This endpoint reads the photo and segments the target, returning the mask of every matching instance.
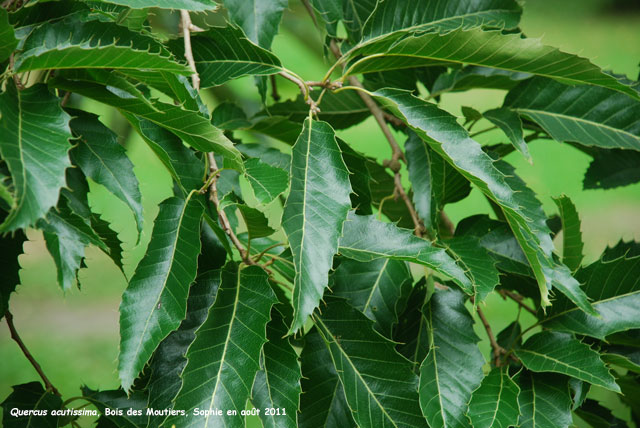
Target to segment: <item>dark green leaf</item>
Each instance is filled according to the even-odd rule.
[[[146,407],[151,409],[160,410],[172,408],[172,402],[178,393],[182,385],[182,380],[180,376],[187,362],[186,357],[187,350],[195,338],[195,332],[205,321],[210,308],[214,301],[220,282],[220,270],[209,270],[199,274],[189,291],[186,316],[177,330],[173,332],[161,342],[152,359],[150,365],[151,372],[148,386],[149,398]],[[159,426],[166,419],[166,415],[152,415],[149,420],[149,427]]]
[[[315,323],[329,350],[337,373],[344,388],[345,396],[357,425],[362,428],[371,428],[400,426],[427,427],[426,422],[420,413],[417,390],[418,380],[412,369],[411,363],[399,355],[394,348],[394,343],[383,337],[373,330],[373,322],[342,299],[325,297],[327,305],[321,307],[322,313],[315,316]]]
[[[341,151],[343,159],[350,173],[349,177],[352,189],[352,192],[350,196],[352,205],[355,209],[357,214],[365,215],[372,214],[371,176],[367,167],[368,160],[362,155],[354,150],[345,142],[338,138],[337,141]]]
[[[572,411],[579,407],[583,403],[587,396],[592,386],[588,383],[575,378],[570,378],[568,383],[572,401]]]
[[[203,213],[203,204],[200,196],[192,192],[186,200],[174,197],[166,200],[161,204],[147,252],[139,264],[124,293],[120,307],[120,329],[121,337],[119,363],[119,376],[124,389],[129,390],[135,378],[147,362],[161,341],[180,325],[185,316],[189,286],[196,276],[197,257],[200,252],[200,223]]]
[[[609,150],[601,149],[599,150],[594,150],[592,154],[594,158],[586,172],[583,183],[583,189],[609,189],[636,183],[640,181],[640,153],[633,151],[618,149]]]
[[[583,257],[583,247],[582,236],[580,228],[581,223],[575,206],[568,196],[563,196],[553,199],[557,206],[562,220],[563,230],[563,263],[574,272],[580,267]]]
[[[237,410],[237,416],[222,416],[227,427],[244,427],[244,418],[240,414],[250,396],[251,390],[256,374],[260,368],[259,360],[261,348],[266,341],[266,326],[269,320],[271,307],[277,301],[267,281],[267,275],[260,267],[252,266],[239,270],[237,263],[228,263],[223,270],[221,284],[218,290],[215,302],[209,311],[207,319],[196,333],[196,337],[186,354],[187,364],[181,375],[183,382],[182,388],[175,400],[175,408],[187,410],[187,418],[180,416],[169,418],[167,425],[175,424],[184,427],[211,427],[221,423],[219,416],[193,416],[193,408],[212,409]]]
[[[3,8],[0,8],[0,63],[4,62],[10,55],[18,44],[18,41],[15,37],[14,29],[9,22],[7,10]]]
[[[0,258],[0,272],[4,272],[0,277],[0,321],[9,307],[10,294],[15,291],[16,287],[20,282],[19,272],[20,266],[18,258],[23,252],[23,245],[27,238],[23,231],[19,230],[12,235],[6,235],[0,238],[0,254],[3,254]]]
[[[313,311],[317,307],[327,285],[328,273],[332,265],[332,259],[338,248],[338,242],[348,211],[351,206],[349,196],[351,189],[347,169],[345,165],[332,128],[325,122],[313,121],[307,118],[302,132],[293,149],[291,171],[291,189],[284,208],[282,226],[288,238],[294,258],[296,272],[294,294],[294,321],[291,327],[292,332],[299,330]]]
[[[300,404],[299,427],[304,428],[355,428],[356,425],[344,395],[344,391],[333,363],[331,355],[322,337],[315,328],[305,335],[304,348],[301,354],[302,378],[301,383],[303,392],[300,398]]]
[[[164,47],[152,38],[130,31],[123,27],[113,23],[91,21],[86,23],[72,18],[52,24],[48,23],[34,29],[25,40],[20,53],[15,58],[15,71],[20,72],[43,69],[96,68],[124,68],[162,70],[174,73],[190,74],[189,68],[185,65],[178,63]]]
[[[137,9],[155,7],[165,9],[184,9],[192,11],[206,11],[218,9],[218,6],[216,2],[212,0],[109,0],[106,2],[127,6],[133,9]]]
[[[257,373],[252,390],[252,403],[262,410],[259,415],[265,428],[297,428],[298,412],[301,390],[300,382],[301,378],[301,371],[298,356],[287,337],[288,327],[283,316],[276,305],[271,312],[271,320],[267,325],[267,341],[264,346],[261,370]],[[267,415],[263,409],[267,408],[284,409],[285,415]]]
[[[288,0],[272,0],[268,1],[260,0],[223,0],[225,6],[232,21],[242,28],[247,37],[253,42],[262,47],[270,49],[273,38],[277,34],[280,21],[284,10],[288,4]]]
[[[343,76],[392,69],[431,65],[445,63],[478,65],[516,72],[529,73],[556,79],[568,84],[588,84],[601,86],[627,94],[636,99],[640,99],[640,93],[603,71],[588,60],[542,44],[539,39],[523,39],[520,34],[505,34],[501,31],[484,31],[478,28],[466,29],[460,28],[447,33],[429,32],[405,37],[401,40],[402,32],[396,33],[379,41],[373,41],[357,46],[344,56],[348,64]]]
[[[45,391],[42,385],[38,382],[27,383],[13,386],[13,392],[3,401],[1,405],[3,409],[3,426],[6,428],[57,428],[59,416],[51,416],[51,411],[62,409],[62,398],[49,391]],[[25,412],[31,410],[35,411],[34,415],[21,416],[15,417],[11,415],[11,409],[16,408]]]
[[[436,29],[441,31],[482,26],[486,26],[511,29],[517,27],[522,10],[518,3],[513,0],[483,0],[470,2],[464,1],[451,2],[444,4],[422,0],[384,0],[379,3],[364,27],[363,38],[366,41],[374,40],[390,33],[401,31],[410,33]]]
[[[571,402],[566,377],[556,375],[532,373],[524,371],[519,377],[520,394],[519,401],[521,414],[518,426],[522,428],[568,428],[572,422],[571,409]]]
[[[0,97],[0,132],[3,137],[0,141],[0,153],[9,168],[13,182],[13,195],[14,203],[8,216],[0,226],[0,232],[6,232],[28,227],[32,225],[56,204],[61,189],[65,183],[65,169],[71,165],[67,153],[71,147],[68,141],[71,136],[68,124],[70,117],[61,109],[58,99],[49,92],[45,85],[35,85],[19,92],[12,83],[8,83],[6,90]],[[46,151],[41,148],[46,147]]]
[[[257,209],[248,206],[244,204],[238,204],[236,205],[244,220],[247,228],[249,239],[259,238],[269,236],[276,231],[270,227],[267,219],[263,213]]]
[[[343,256],[360,261],[369,261],[382,258],[389,258],[408,261],[424,265],[443,275],[452,279],[467,293],[472,294],[472,283],[466,276],[463,269],[457,265],[444,249],[435,247],[428,241],[417,237],[409,230],[399,228],[392,224],[376,220],[374,216],[358,216],[351,211],[344,225],[343,234],[339,243],[339,251]]]
[[[230,102],[223,102],[216,107],[213,111],[211,119],[212,123],[217,127],[221,129],[230,130],[245,128],[249,128],[251,124],[242,108],[235,104]]]
[[[289,179],[287,172],[280,168],[275,167],[256,158],[245,160],[245,175],[251,186],[256,197],[261,204],[268,204],[278,196],[288,189]]]
[[[148,419],[146,415],[146,409],[147,399],[146,394],[140,391],[134,391],[128,395],[122,389],[101,391],[94,391],[85,386],[82,389],[83,396],[90,402],[104,415],[103,417],[107,419],[119,428],[137,428],[146,426]],[[121,409],[122,415],[113,414],[109,416],[105,415],[106,409],[115,410]],[[141,410],[143,415],[134,415],[126,413],[130,409]]]
[[[123,147],[118,144],[117,137],[113,132],[101,123],[96,115],[74,111],[75,118],[70,121],[71,130],[80,140],[76,147],[71,151],[71,156],[75,164],[81,168],[84,174],[97,183],[103,185],[113,194],[128,205],[133,212],[139,234],[142,234],[143,222],[143,211],[138,181],[133,171],[133,165],[127,156]]]
[[[368,18],[374,10],[376,8],[377,0],[360,0],[356,1],[350,0],[342,0],[342,20],[349,37],[349,41],[353,43],[358,41],[361,39],[364,28]]]
[[[195,63],[201,79],[201,87],[206,88],[220,85],[230,80],[247,75],[267,75],[277,73],[282,69],[279,59],[272,53],[256,45],[246,38],[240,29],[232,27],[214,27],[192,39],[192,46]],[[183,53],[184,49],[182,41],[176,41],[172,46],[175,51]]]
[[[516,355],[529,370],[537,372],[552,372],[564,374],[606,388],[615,392],[620,392],[620,389],[616,383],[614,378],[600,358],[598,353],[568,334],[548,331],[544,331],[529,338],[520,348],[515,351]]]
[[[627,375],[619,378],[618,381],[621,386],[623,394],[621,398],[631,409],[632,420],[637,424],[640,422],[640,376],[628,374]]]
[[[636,120],[640,113],[640,101],[610,89],[591,86],[569,86],[544,78],[535,78],[522,83],[510,91],[505,101],[506,106],[529,118],[538,124],[557,141],[567,141],[579,143],[583,145],[611,149],[616,148],[640,150],[640,123]]]
[[[362,312],[375,322],[374,326],[375,330],[389,338],[394,326],[398,321],[398,314],[404,311],[407,299],[412,283],[412,277],[406,262],[390,259],[378,259],[368,262],[360,262],[352,260],[343,260],[335,272],[331,289],[335,296],[346,298],[352,306]]]
[[[410,229],[414,227],[413,221],[405,203],[401,199],[395,200],[394,195],[395,184],[393,176],[388,173],[386,168],[382,166],[372,159],[367,159],[366,168],[370,176],[370,187],[373,206],[379,211],[383,213],[388,219],[395,223],[400,227]]]
[[[499,345],[503,348],[507,350],[515,349],[521,345],[522,341],[522,329],[518,321],[514,321],[508,326],[499,333],[498,334],[496,339]]]
[[[595,428],[626,428],[628,425],[623,421],[614,416],[611,412],[611,410],[603,406],[593,399],[587,399],[581,407],[574,412],[583,420],[587,422],[591,426]]]
[[[610,334],[634,328],[640,328],[640,257],[628,258],[623,257],[609,261],[600,260],[578,271],[576,277],[584,286],[585,293],[593,300],[593,304],[598,312],[598,317],[583,313],[566,300],[562,300],[554,304],[545,325],[550,328],[577,333],[603,339]]]
[[[539,285],[542,306],[549,306],[548,290],[552,285],[568,296],[586,312],[595,314],[576,280],[572,277],[568,268],[555,262],[553,258],[553,245],[546,222],[546,216],[534,194],[517,176],[510,165],[504,162],[496,162],[483,151],[480,144],[469,138],[467,131],[457,123],[455,118],[432,104],[415,97],[405,91],[385,89],[372,94],[378,99],[391,103],[408,125],[435,151],[491,199],[501,207],[533,270]]]
[[[612,345],[607,347],[603,350],[602,359],[607,363],[615,365],[636,373],[640,373],[640,350],[635,348]]]
[[[399,315],[399,320],[393,335],[393,340],[399,344],[395,347],[399,352],[414,364],[414,371],[419,372],[419,367],[429,351],[429,345],[428,327],[422,311],[425,304],[431,296],[428,291],[426,281],[417,282],[408,298],[407,306],[403,313]]]
[[[405,144],[405,151],[407,159],[407,167],[413,191],[413,203],[418,214],[423,221],[426,228],[432,236],[437,236],[438,212],[437,202],[434,197],[433,182],[431,168],[431,164],[430,153],[424,141],[418,137],[415,133],[411,132]]]
[[[122,256],[123,249],[122,248],[122,243],[119,238],[117,232],[112,229],[108,223],[96,214],[92,214],[90,218],[90,225],[94,232],[108,249],[107,253],[121,271],[123,271]]]
[[[474,390],[480,386],[483,376],[482,367],[485,361],[477,345],[478,339],[473,330],[473,319],[464,305],[464,295],[456,290],[436,290],[423,310],[427,323],[427,332],[429,340],[429,352],[420,367],[420,404],[422,411],[432,428],[469,427],[469,421],[466,416],[468,404]]]
[[[519,115],[510,109],[502,107],[502,108],[494,109],[487,111],[483,114],[485,118],[501,129],[507,136],[515,148],[530,162],[533,162],[529,152],[527,144],[524,139],[523,126]]]
[[[241,153],[247,157],[258,158],[264,163],[283,170],[288,173],[290,170],[291,156],[280,151],[280,150],[257,143],[253,143],[249,144],[239,144],[236,146]]]
[[[456,261],[459,266],[463,267],[467,275],[471,280],[474,290],[476,301],[481,303],[489,295],[500,282],[498,270],[496,268],[496,263],[487,250],[482,246],[477,238],[471,237],[455,237],[441,242]]]
[[[491,372],[484,378],[480,387],[474,391],[469,406],[468,416],[474,428],[508,428],[517,424],[520,413],[518,401],[518,396],[520,392],[520,387],[510,378],[506,368],[493,368]]]
[[[212,125],[208,119],[193,111],[180,109],[180,107],[158,101],[154,102],[152,108],[134,98],[122,98],[110,92],[104,87],[99,85],[81,82],[72,82],[56,78],[49,81],[50,85],[80,94],[116,108],[123,112],[138,116],[166,129],[196,149],[205,152],[213,151],[224,156],[230,167],[242,171],[243,166],[240,154],[230,141],[225,137],[222,131]]]
[[[455,69],[448,73],[439,75],[434,84],[430,88],[431,96],[435,97],[445,92],[451,92],[464,91],[477,88],[504,89],[510,89],[514,87],[521,81],[529,78],[533,75],[526,73],[521,73],[493,68],[477,66],[467,66],[460,69]]]

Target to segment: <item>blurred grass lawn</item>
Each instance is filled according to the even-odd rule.
[[[23,339],[52,381],[66,397],[77,396],[82,383],[94,388],[109,389],[117,387],[118,321],[118,305],[127,281],[106,256],[92,248],[87,250],[87,268],[80,271],[82,290],[74,290],[64,295],[57,286],[55,268],[38,232],[30,232],[24,255],[20,257],[22,283],[10,301],[16,325]],[[535,163],[531,166],[516,153],[506,158],[516,166],[518,172],[538,194],[548,214],[557,211],[550,197],[565,193],[574,201],[582,218],[582,228],[588,260],[594,260],[607,244],[613,244],[620,239],[640,239],[640,184],[609,191],[582,191],[582,178],[591,159],[570,146],[551,142],[537,141],[529,145]],[[542,37],[545,43],[590,58],[600,66],[636,78],[640,59],[640,14],[613,15],[601,13],[604,0],[529,0],[525,6],[522,27],[529,37]],[[141,245],[135,246],[135,229],[133,219],[126,206],[92,182],[91,205],[111,222],[125,242],[125,274],[130,277],[148,242],[159,202],[171,194],[171,184],[168,175],[146,146],[135,135],[127,144],[128,153],[135,165],[135,171],[141,183],[146,223]],[[291,32],[309,33],[309,22],[305,19],[289,24],[275,40],[274,49],[286,66],[308,79],[318,79],[327,67],[317,55],[321,48],[319,36],[310,33],[304,42],[286,35]],[[11,340],[3,320],[0,327],[0,400],[10,393],[10,386],[38,379],[37,375]],[[358,150],[383,159],[389,156],[387,145],[372,119],[354,128],[339,133]],[[443,106],[459,117],[461,104],[482,109],[499,106],[505,93],[498,91],[476,91],[472,93],[444,95]],[[493,295],[488,302],[486,312],[496,332],[500,330],[515,318],[515,307]],[[488,204],[476,189],[471,197],[447,209],[454,222],[472,214],[489,212]],[[255,96],[251,78],[232,83],[238,93]],[[103,113],[102,122],[111,123],[117,119],[114,113],[94,106],[92,110]],[[480,141],[495,141],[501,134],[488,132]],[[616,401],[615,397],[596,391],[594,397]],[[286,95],[295,95],[294,88],[285,86],[280,90]],[[477,334],[485,341],[484,331],[477,325]],[[619,407],[618,415],[628,417],[626,411]],[[483,342],[483,351],[488,354],[488,344]]]

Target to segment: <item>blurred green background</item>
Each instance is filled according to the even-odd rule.
[[[82,289],[63,294],[57,285],[55,268],[39,232],[31,231],[21,258],[21,283],[10,302],[16,326],[25,342],[52,381],[66,397],[78,395],[81,383],[100,390],[118,387],[117,366],[118,344],[118,305],[127,280],[105,255],[93,248],[87,249],[87,267],[79,272]],[[546,141],[535,141],[529,145],[534,161],[531,166],[516,152],[506,158],[516,166],[517,171],[538,194],[548,215],[557,211],[551,197],[565,193],[574,201],[581,216],[587,261],[594,261],[605,247],[620,240],[640,239],[640,184],[607,191],[582,191],[582,178],[591,158],[567,145]],[[612,9],[613,0],[530,0],[525,3],[522,28],[529,37],[542,37],[544,43],[590,58],[601,67],[636,78],[640,59],[640,7],[619,12]],[[124,141],[141,186],[145,211],[145,230],[140,244],[136,246],[134,220],[126,206],[99,186],[91,183],[90,203],[119,233],[125,249],[125,269],[127,277],[131,276],[147,245],[159,202],[171,194],[171,183],[168,175],[143,142],[131,133]],[[323,62],[321,39],[297,1],[291,0],[284,24],[274,42],[273,49],[287,67],[308,80],[317,80],[323,76],[329,64]],[[4,320],[0,324],[0,401],[10,393],[12,385],[40,379],[10,338]],[[358,150],[382,159],[389,157],[389,148],[372,119],[339,134]],[[483,110],[501,105],[504,91],[475,91],[470,93],[444,95],[442,105],[453,114],[460,116],[460,105],[467,105]],[[499,331],[514,319],[516,307],[494,295],[488,299],[486,313],[495,331]],[[489,212],[489,205],[475,189],[470,198],[448,207],[447,212],[454,222],[472,214]],[[244,78],[230,84],[239,101],[247,110],[258,110],[257,95],[252,79]],[[126,134],[122,119],[114,112],[93,104],[82,105],[100,114],[102,121]],[[594,398],[616,403],[617,398],[596,389],[592,394]],[[222,92],[204,95],[211,107],[226,95]],[[498,133],[488,133],[478,137],[481,142],[494,142],[503,137]],[[295,89],[282,82],[280,90],[284,96],[295,96]],[[483,329],[477,325],[477,333],[483,340],[482,349],[488,354],[488,344]],[[615,414],[628,420],[628,411],[617,405]]]

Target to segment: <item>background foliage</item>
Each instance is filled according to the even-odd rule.
[[[117,336],[117,306],[126,283],[122,275],[108,258],[93,247],[87,249],[86,267],[79,271],[82,292],[69,291],[64,301],[63,317],[57,305],[61,301],[51,284],[41,284],[49,277],[52,283],[59,274],[52,263],[47,261],[46,250],[37,232],[27,231],[31,241],[25,245],[25,255],[21,256],[21,285],[11,301],[18,325],[26,323],[23,334],[55,384],[68,396],[77,394],[77,384],[85,383],[94,388],[109,389],[118,386],[117,377],[108,375],[115,367]],[[582,190],[581,178],[592,158],[568,145],[539,140],[528,144],[534,163],[531,167],[518,152],[507,156],[507,160],[515,165],[517,173],[537,192],[547,213],[558,212],[566,201],[560,201],[557,207],[550,197],[564,193],[569,195],[580,211],[586,256],[585,265],[597,259],[606,243],[614,245],[619,237],[630,239],[637,223],[634,213],[638,192],[638,184],[605,192],[598,190]],[[159,203],[172,194],[170,177],[150,151],[114,110],[105,109],[102,105],[72,95],[69,105],[100,114],[101,120],[117,133],[124,144],[140,184],[140,195],[131,197],[108,192],[96,183],[101,181],[82,169],[91,178],[89,198],[92,209],[113,225],[124,244],[124,271],[129,279],[145,252]],[[595,2],[580,9],[572,19],[557,11],[558,23],[545,5],[535,4],[526,6],[522,26],[527,35],[546,33],[544,43],[560,46],[574,52],[583,49],[585,37],[594,38],[581,53],[603,67],[635,77],[639,52],[632,52],[637,40],[634,17],[595,16],[599,6]],[[291,4],[294,13],[287,11],[281,33],[274,39],[273,50],[286,67],[306,77],[317,78],[328,68],[317,55],[322,49],[322,41],[316,32],[311,31],[308,18],[297,4]],[[209,107],[213,109],[226,100],[238,103],[250,113],[261,110],[251,76],[201,94]],[[338,131],[338,135],[358,151],[372,155],[380,161],[389,157],[387,145],[371,119],[352,128]],[[462,94],[443,94],[441,105],[457,116],[461,116],[460,105],[472,106],[480,111],[501,107],[503,93],[492,90],[476,90]],[[7,345],[1,348],[7,355],[9,373],[2,373],[6,396],[10,385],[34,380],[34,375],[3,331]],[[504,302],[494,294],[489,296],[485,312],[497,333],[514,319],[516,304]],[[455,223],[471,214],[491,212],[491,208],[475,188],[468,199],[447,206],[447,212]],[[630,420],[630,412],[615,395],[607,392],[604,388],[616,389],[604,381],[591,389],[589,397],[607,403],[620,419]],[[591,169],[605,172],[607,165],[634,161],[626,157],[610,159],[602,155]],[[481,324],[477,321],[475,326],[482,352],[490,359],[489,344]],[[129,214],[130,210],[141,214],[144,205],[145,229],[138,244],[135,218]],[[494,143],[505,139],[499,131],[492,131],[477,137],[480,142]],[[295,97],[297,88],[282,79],[278,87],[283,97]],[[589,421],[589,409],[595,409],[597,402],[587,401],[583,413],[576,412],[575,422]],[[43,317],[56,321],[56,326],[43,334],[39,321]],[[494,370],[481,385],[491,389],[491,382],[505,374]],[[522,377],[520,399],[522,404],[532,380]],[[279,211],[267,209],[272,226],[279,221]],[[234,136],[256,142],[256,135],[239,131]],[[169,20],[156,24],[174,32],[176,22]],[[89,351],[103,360],[97,364],[81,355]],[[564,388],[554,377],[543,388]],[[251,195],[250,182],[241,181],[243,195]],[[336,282],[340,273],[348,274],[348,265],[336,270]],[[483,405],[472,400],[470,414]],[[402,170],[405,186],[412,171]],[[523,326],[533,318],[522,312]],[[585,21],[595,30],[584,34]],[[82,153],[71,159],[81,165]],[[284,150],[286,146],[260,138]],[[80,374],[78,378],[69,377],[70,371]],[[563,31],[570,36],[557,35],[554,31]],[[55,330],[65,333],[54,339]],[[70,348],[60,349],[58,343],[64,343]],[[566,346],[567,338],[557,338]],[[572,266],[565,253],[565,264]],[[525,354],[516,354],[525,362]],[[201,72],[205,83],[208,76]],[[620,44],[614,40],[629,40]],[[555,241],[561,247],[561,237]]]

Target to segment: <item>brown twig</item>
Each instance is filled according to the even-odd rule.
[[[244,263],[248,265],[252,265],[256,264],[251,258],[235,234],[231,226],[227,216],[223,209],[221,209],[217,190],[217,179],[219,176],[218,167],[213,153],[209,152],[207,155],[210,173],[214,175],[214,179],[212,180],[209,188],[210,200],[214,205],[218,214],[223,229],[230,239],[233,244],[237,249]]]
[[[65,107],[69,99],[70,99],[71,93],[70,91],[67,91],[63,97],[61,101],[61,107]]]
[[[318,27],[319,29],[319,25],[317,21],[313,7],[311,5],[308,0],[302,0],[302,2],[313,22],[317,29]]]
[[[526,310],[535,316],[537,316],[537,311],[529,306],[524,302],[524,297],[521,295],[510,291],[505,289],[500,289],[499,294],[506,300],[507,296],[514,301],[522,308]]]
[[[13,317],[10,311],[8,309],[4,315],[9,329],[11,338],[17,343],[20,348],[27,359],[31,364],[44,382],[46,389],[52,391],[55,395],[61,396],[60,392],[55,387],[44,373],[39,363],[35,359],[26,346],[20,337],[17,331],[13,322]]]
[[[497,341],[493,333],[489,323],[482,310],[480,307],[476,307],[478,315],[485,329],[491,345],[493,351],[494,363],[496,367],[500,367],[500,357],[506,353],[505,349],[500,346]]]
[[[278,102],[281,98],[278,91],[276,77],[275,79],[275,75],[269,75],[272,88],[272,97],[275,102]]]
[[[185,53],[185,57],[193,73],[191,76],[192,85],[197,92],[200,87],[200,79],[196,67],[192,51],[191,42],[191,31],[195,28],[192,23],[190,17],[189,12],[185,10],[180,10],[184,41]]]
[[[422,237],[425,231],[424,227],[421,222],[417,213],[411,201],[405,191],[402,184],[401,180],[401,176],[399,172],[394,173],[394,195],[395,197],[399,196],[405,204],[409,212],[413,222],[414,226],[414,231],[416,235]]]
[[[14,54],[12,53],[9,58],[9,69],[13,75],[13,79],[17,89],[20,90],[26,89],[18,74],[14,72]]]
[[[305,102],[309,105],[310,109],[313,114],[317,114],[320,110],[315,102],[310,95],[309,87],[307,86],[306,82],[284,70],[277,74],[281,76],[297,85],[304,96]]]

